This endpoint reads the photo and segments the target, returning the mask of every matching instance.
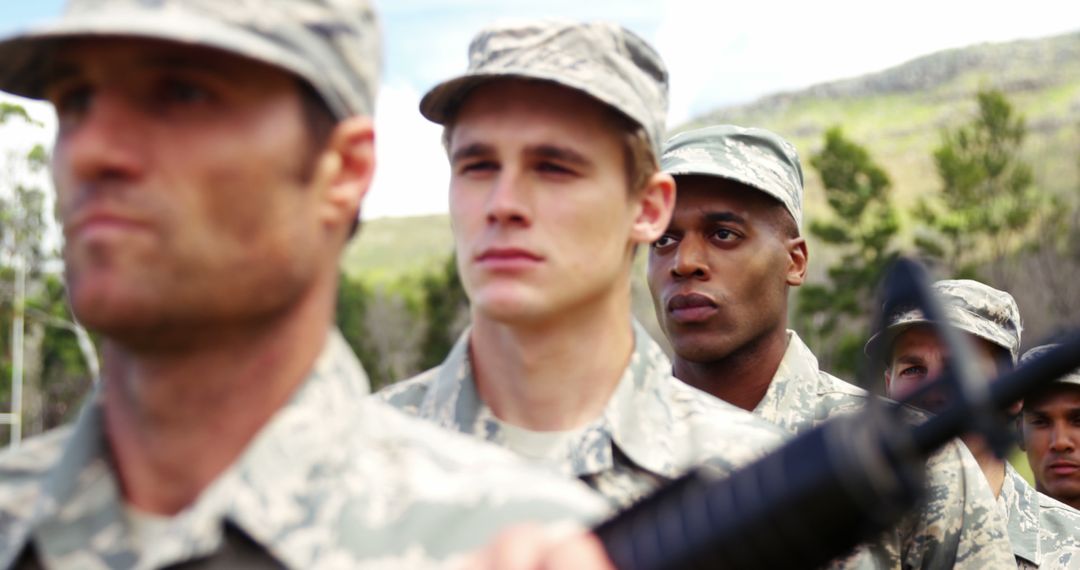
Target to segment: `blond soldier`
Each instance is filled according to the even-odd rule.
[[[661,168],[677,178],[678,198],[671,224],[650,249],[648,277],[659,321],[674,348],[674,376],[779,426],[792,435],[800,434],[836,415],[862,409],[870,396],[864,391],[819,369],[816,358],[795,332],[787,329],[788,288],[803,284],[809,252],[800,234],[803,175],[795,149],[780,137],[766,130],[723,125],[682,133],[666,143]],[[909,568],[999,568],[1012,566],[1003,524],[972,457],[961,445],[952,444],[929,459],[928,504],[878,541],[868,544],[853,558],[835,563],[846,567]]]
[[[480,437],[591,484],[617,506],[624,506],[705,460],[726,471],[746,462],[779,443],[777,429],[670,377],[670,362],[630,313],[630,273],[636,247],[653,241],[667,225],[674,197],[672,178],[657,171],[657,157],[666,109],[667,75],[659,55],[635,34],[612,24],[539,22],[487,28],[470,45],[468,72],[433,88],[421,101],[421,112],[443,126],[451,167],[450,208],[460,274],[471,301],[472,322],[441,366],[380,393],[393,405],[448,428]]]
[[[374,168],[372,119],[380,47],[373,12],[365,0],[276,0],[272,2],[74,0],[61,20],[0,42],[0,89],[53,102],[60,120],[53,165],[70,303],[79,320],[102,336],[104,375],[74,426],[34,439],[0,456],[0,568],[286,567],[291,568],[419,567],[450,560],[489,541],[498,530],[515,521],[580,521],[603,512],[604,502],[582,485],[528,468],[511,454],[405,416],[368,397],[367,377],[332,323],[339,256],[351,232]]]
[[[1007,461],[998,457],[981,436],[969,435],[962,438],[978,462],[1007,521],[1009,540],[1019,568],[1058,568],[1048,553],[1062,548],[1080,548],[1080,513],[1032,488]],[[988,378],[993,378],[1012,368],[1017,359],[1022,329],[1019,310],[1012,295],[973,280],[945,280],[934,283],[933,288],[945,306],[949,323],[964,333],[971,340],[979,370]],[[909,309],[890,314],[887,328],[866,345],[869,352],[873,343],[882,342],[891,358],[886,373],[887,390],[892,397],[903,399],[938,377],[948,356],[936,332],[920,310]],[[949,404],[948,395],[932,391],[914,402],[932,413],[939,412]],[[1019,403],[1011,412],[1019,411]]]

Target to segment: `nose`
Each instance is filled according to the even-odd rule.
[[[140,114],[137,108],[120,93],[107,90],[99,90],[79,116],[73,119],[61,118],[61,127],[58,134],[54,162],[58,180],[79,183],[98,183],[128,180],[138,175],[141,163],[140,150],[146,146],[140,133]]]
[[[1056,426],[1051,429],[1050,438],[1050,449],[1057,453],[1068,453],[1074,450],[1076,443],[1072,434],[1068,428],[1061,426]]]
[[[531,211],[528,198],[528,191],[522,178],[516,175],[510,167],[504,167],[494,180],[487,201],[487,219],[490,225],[509,225],[527,227],[531,224]]]
[[[671,271],[673,277],[680,278],[708,279],[710,275],[709,267],[706,259],[703,242],[695,236],[687,233],[678,244]]]

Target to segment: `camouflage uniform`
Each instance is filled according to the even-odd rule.
[[[975,460],[964,446],[954,441],[928,459],[927,504],[876,541],[864,545],[853,557],[833,563],[834,567],[855,568],[1005,568],[1013,566],[1002,519]],[[764,129],[719,125],[682,133],[667,141],[661,163],[662,169],[676,177],[690,175],[717,177],[737,182],[750,191],[761,191],[777,200],[799,225],[802,221],[803,174],[795,147],[777,135]],[[791,436],[802,434],[830,418],[863,409],[871,397],[867,392],[820,370],[817,359],[794,331],[788,331],[787,349],[767,391],[752,413],[786,430]]]
[[[1075,509],[1037,491],[1010,465],[1006,463],[1006,476],[998,502],[999,507],[1006,513],[1009,538],[1019,568],[1054,568],[1058,567],[1046,553],[1061,550],[1080,552],[1080,512]]]
[[[927,463],[927,504],[918,511],[908,516],[882,539],[864,546],[874,568],[1003,568],[1002,561],[1011,562],[1004,526],[983,474],[965,445],[954,441],[930,457]],[[864,408],[872,397],[868,392],[819,369],[817,359],[794,331],[789,331],[788,347],[764,397],[752,412],[796,436],[837,415],[852,413]]]
[[[0,568],[151,568],[177,564],[182,567],[397,568],[439,565],[487,543],[503,526],[522,521],[591,521],[607,512],[605,503],[585,486],[532,468],[507,452],[414,420],[368,397],[367,377],[339,333],[330,332],[317,360],[289,402],[276,411],[236,459],[193,502],[173,517],[149,517],[126,506],[109,454],[99,393],[92,394],[75,425],[31,440],[0,455]],[[339,119],[373,113],[380,47],[373,13],[366,0],[294,0],[227,2],[215,0],[73,0],[61,20],[0,42],[0,89],[39,98],[58,42],[74,38],[148,38],[219,49],[284,69],[309,84]]]
[[[527,466],[507,452],[411,419],[369,397],[365,374],[343,339],[335,331],[299,391],[261,430],[240,457],[184,510],[166,521],[168,531],[151,544],[141,544],[126,511],[104,437],[101,404],[92,397],[74,426],[34,439],[0,457],[0,566],[6,568],[21,555],[20,567],[79,568],[154,568],[187,562],[208,564],[235,561],[300,568],[427,566],[484,545],[499,529],[518,521],[594,520],[605,513],[604,503],[585,487]]]
[[[781,432],[737,408],[675,380],[670,374],[671,363],[641,325],[634,323],[635,348],[632,357],[602,415],[569,442],[558,466],[566,475],[579,477],[619,507],[624,507],[696,465],[707,462],[727,473],[779,445]],[[469,356],[469,331],[464,332],[442,365],[409,380],[389,387],[375,394],[399,409],[443,426],[505,446],[505,434],[490,408],[479,398]]]

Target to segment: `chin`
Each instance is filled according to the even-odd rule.
[[[521,287],[501,287],[487,287],[475,292],[471,301],[477,313],[489,319],[506,324],[533,320],[545,314],[544,305],[534,292]]]

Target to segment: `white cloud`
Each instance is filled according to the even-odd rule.
[[[418,111],[420,93],[406,84],[385,85],[380,89],[376,114],[376,143],[377,163],[375,179],[363,206],[363,218],[368,219],[389,216],[408,216],[447,212],[448,206],[447,192],[449,176],[449,168],[441,142],[441,127],[424,119]]]

